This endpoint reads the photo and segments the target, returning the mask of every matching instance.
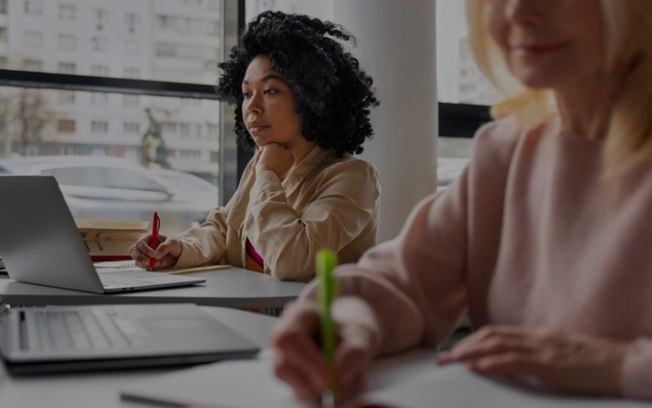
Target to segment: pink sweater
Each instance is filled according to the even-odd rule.
[[[468,311],[475,328],[489,323],[528,326],[546,326],[575,332],[636,342],[626,360],[622,377],[623,393],[628,397],[652,398],[652,166],[643,166],[610,184],[601,180],[601,158],[603,143],[562,134],[558,121],[552,121],[542,129],[518,136],[509,119],[487,125],[477,132],[473,156],[468,167],[457,181],[444,191],[424,199],[413,211],[398,237],[369,250],[357,264],[341,266],[338,270],[341,293],[357,294],[371,304],[380,327],[380,353],[394,352],[419,345],[435,345],[449,335],[462,315]]]

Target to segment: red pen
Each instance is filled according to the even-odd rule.
[[[151,231],[149,245],[154,251],[158,247],[159,243],[159,235],[158,237],[160,226],[160,219],[158,213],[154,212],[152,221],[151,226]],[[150,257],[149,260],[149,269],[153,271],[154,267],[155,259]]]

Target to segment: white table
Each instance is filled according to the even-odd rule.
[[[52,375],[36,377],[10,377],[0,363],[0,407],[5,408],[86,408],[99,407],[103,408],[120,407],[143,407],[151,405],[121,401],[119,392],[126,384],[148,378],[154,374],[170,372],[174,369],[157,369],[58,375]],[[209,313],[262,348],[268,347],[268,333],[276,318],[259,314],[232,309],[205,307],[201,309]]]
[[[193,303],[204,306],[217,306],[235,308],[280,308],[296,297],[306,285],[302,283],[281,281],[271,276],[236,268],[218,270],[191,274],[206,279],[206,284],[186,287],[144,291],[105,295],[49,287],[16,282],[6,277],[0,278],[0,299],[11,305],[55,305],[110,304],[159,303]]]

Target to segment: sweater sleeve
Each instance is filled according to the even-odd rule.
[[[379,331],[378,336],[378,352],[382,354],[397,352],[420,345],[434,346],[449,334],[466,310],[467,296],[464,284],[464,274],[466,239],[466,197],[467,171],[443,193],[432,195],[420,202],[412,212],[399,236],[369,250],[357,264],[343,265],[337,269],[340,294],[358,296],[368,303]],[[314,283],[304,293],[303,297],[314,297]]]
[[[357,238],[370,222],[376,222],[375,217],[380,191],[375,168],[363,160],[345,160],[334,164],[323,170],[319,176],[322,180],[309,204],[299,212],[290,205],[278,177],[272,171],[262,171],[257,176],[250,194],[249,215],[244,226],[244,233],[265,260],[265,267],[276,277],[284,280],[307,281],[314,277],[314,260],[316,252],[321,248],[329,248],[337,252]]]
[[[638,338],[632,344],[630,350],[624,362],[621,389],[624,397],[629,398],[652,399],[652,339],[648,338]]]

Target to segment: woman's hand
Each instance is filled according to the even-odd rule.
[[[161,242],[155,251],[149,245],[151,234],[147,234],[139,239],[135,244],[131,246],[129,252],[138,267],[149,269],[149,262],[150,258],[154,258],[154,266],[153,270],[167,269],[173,267],[181,254],[183,248],[181,242],[177,239],[168,237],[158,233],[158,237]]]
[[[318,401],[322,393],[328,390],[332,379],[337,382],[337,400],[341,402],[347,401],[364,389],[366,369],[372,360],[373,354],[372,346],[375,336],[374,329],[356,316],[360,300],[352,298],[340,298],[333,303],[332,314],[338,337],[338,345],[336,350],[334,367],[330,367],[316,341],[319,330],[319,305],[313,301],[303,301],[287,307],[282,319],[276,325],[272,333],[271,341],[275,356],[274,368],[276,376],[291,386],[297,398],[303,400]]]
[[[294,159],[289,149],[281,144],[275,143],[270,143],[260,147],[255,156],[255,171],[256,173],[263,170],[269,170],[274,172],[280,179],[284,179],[284,178],[294,163]]]
[[[545,328],[527,328],[507,326],[487,326],[455,345],[449,352],[440,354],[439,360],[440,364],[464,361],[470,369],[481,374],[494,375],[515,379],[526,377],[533,378],[554,389],[561,391],[617,396],[621,394],[620,379],[623,362],[628,350],[628,343],[564,332]]]

